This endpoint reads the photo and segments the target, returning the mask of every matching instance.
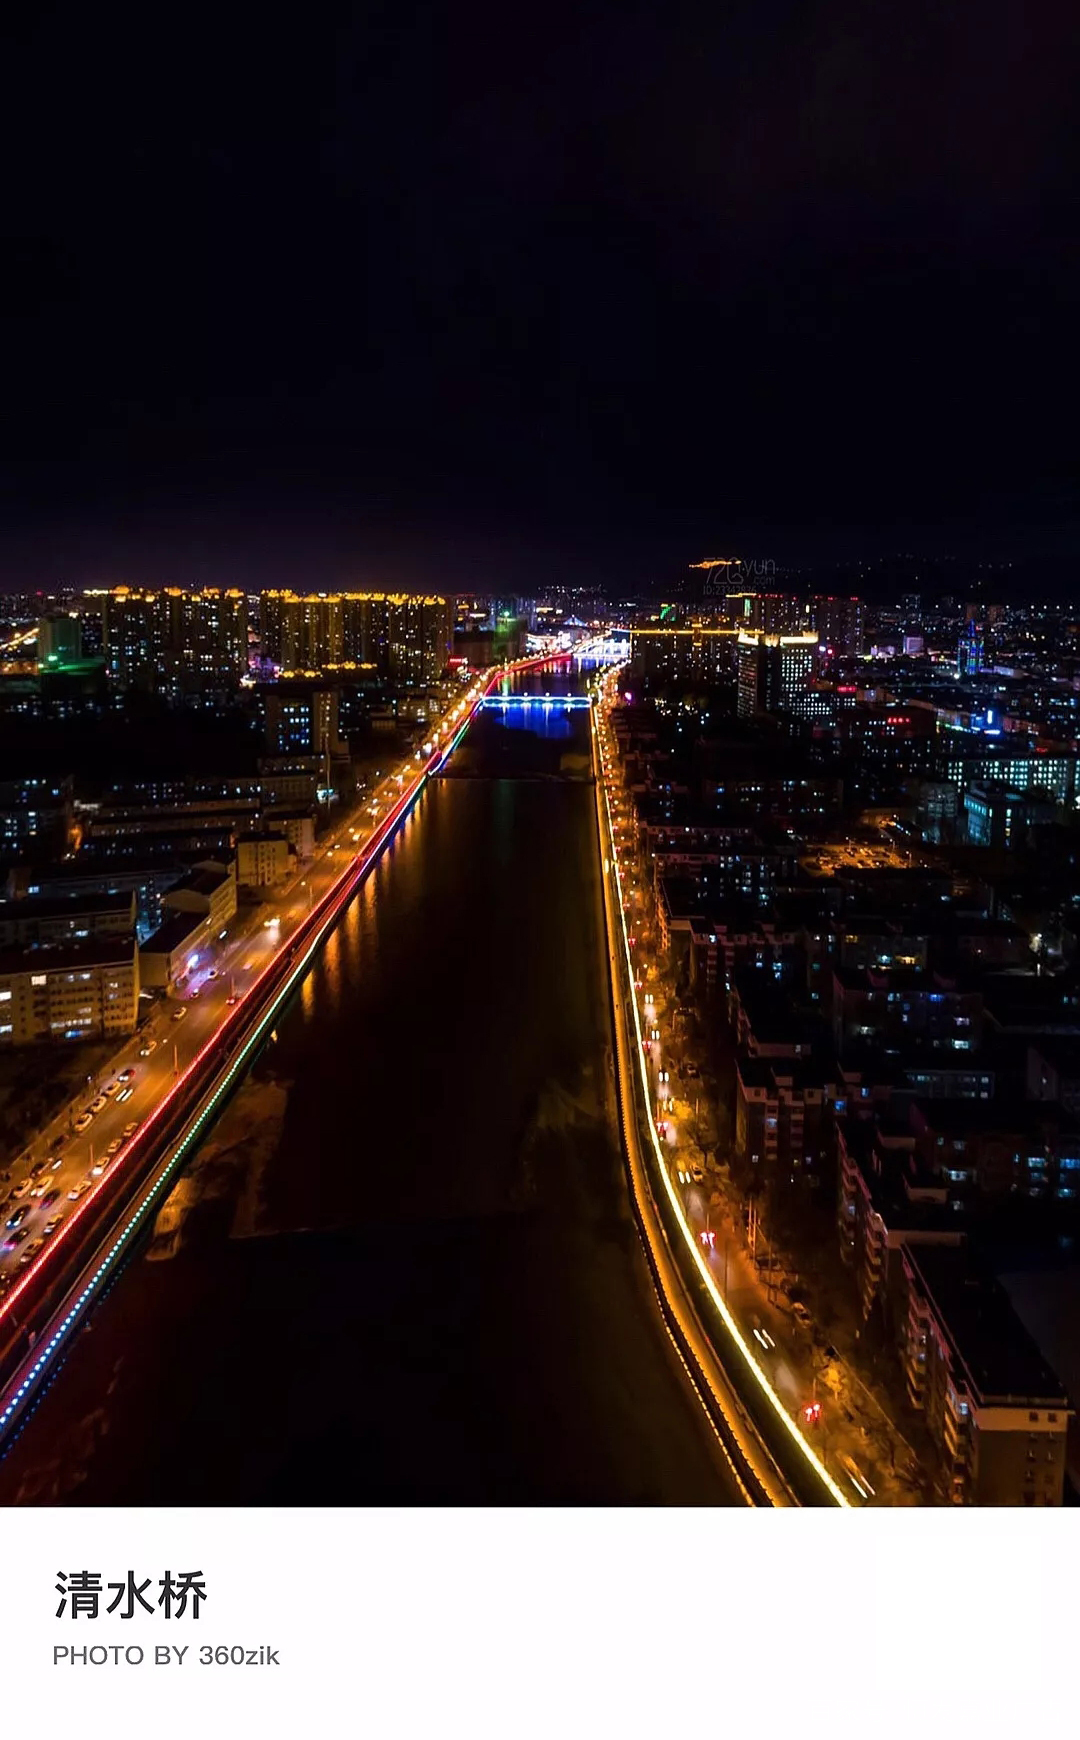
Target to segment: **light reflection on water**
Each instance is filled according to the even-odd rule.
[[[519,779],[511,757],[500,757],[498,776],[437,780],[356,897],[281,1024],[267,1067],[289,1088],[284,1120],[260,1181],[260,1237],[235,1236],[228,1203],[194,1217],[177,1262],[134,1263],[97,1314],[89,1336],[0,1470],[0,1495],[16,1498],[33,1468],[77,1465],[62,1503],[706,1503],[719,1495],[711,1449],[670,1360],[647,1279],[642,1278],[614,1129],[602,1092],[609,1036],[593,793],[581,779],[536,778],[523,716]],[[107,1394],[108,1452],[87,1456],[82,1422]],[[588,752],[588,714],[548,721]],[[264,1106],[258,1080],[237,1113],[257,1131]],[[197,1442],[227,1444],[223,1457],[192,1457]]]

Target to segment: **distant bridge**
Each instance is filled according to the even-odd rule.
[[[524,694],[492,694],[485,697],[480,704],[482,708],[504,710],[524,707],[545,709],[551,711],[564,711],[589,708],[592,704],[591,696],[583,694],[556,695],[528,693]]]

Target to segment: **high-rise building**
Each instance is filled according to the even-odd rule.
[[[922,605],[921,593],[909,592],[901,595],[900,600],[900,613],[905,624],[912,626],[917,626],[921,623]]]
[[[853,657],[862,654],[865,628],[863,601],[856,597],[815,596],[810,601],[811,622],[820,643],[835,657]]]
[[[260,605],[262,655],[284,672],[326,672],[344,666],[369,666],[385,683],[407,687],[429,686],[439,680],[450,658],[453,629],[452,603],[444,597],[378,593],[358,593],[303,595],[279,591],[262,593]]]
[[[814,711],[812,681],[814,675],[818,642],[816,633],[776,634],[743,632],[739,635],[736,647],[737,712],[740,717],[751,718],[760,713],[783,712],[806,718]]]
[[[647,626],[631,630],[630,645],[632,666],[649,682],[681,682],[720,686],[730,683],[732,674],[732,654],[735,638],[734,630],[700,626],[692,628]]]
[[[289,592],[264,592],[260,599],[260,625],[263,657],[286,673],[318,672],[332,665],[340,664],[345,656],[342,615],[342,601],[340,595],[318,594],[299,595]]]
[[[808,605],[806,600],[793,594],[753,591],[727,594],[723,601],[723,610],[728,622],[735,628],[749,631],[788,635],[804,632],[808,625]]]
[[[910,1403],[922,1413],[939,1453],[944,1484],[953,1503],[986,1506],[1060,1506],[1063,1501],[1067,1429],[1071,1414],[1068,1397],[1013,1311],[1008,1296],[993,1276],[978,1269],[963,1248],[906,1243],[901,1254],[907,1310],[900,1326],[900,1345]]]
[[[56,612],[42,617],[38,622],[37,653],[39,669],[43,671],[57,671],[80,661],[82,657],[82,635],[78,617],[74,614]]]
[[[73,780],[71,775],[63,777],[34,775],[22,778],[6,778],[0,781],[0,855],[11,859],[26,854],[43,857],[62,852],[71,837],[73,814]]]
[[[110,681],[123,690],[137,688],[149,691],[154,688],[162,648],[161,617],[156,608],[156,594],[120,587],[101,596],[103,635],[106,668]]]
[[[232,686],[246,673],[248,660],[247,607],[243,594],[237,590],[208,589],[195,593],[172,588],[161,594],[161,607],[166,616],[164,653],[159,676],[159,686],[172,695],[218,693]]]
[[[152,690],[174,697],[219,693],[233,686],[247,670],[247,603],[240,591],[209,589],[190,593],[177,588],[149,592],[119,586],[101,596],[104,650],[109,679],[120,688]]]
[[[325,761],[343,753],[344,748],[339,739],[338,690],[335,684],[306,679],[294,679],[259,686],[258,693],[268,754],[272,757],[319,756]]]
[[[962,678],[977,677],[984,667],[985,643],[984,629],[980,621],[973,618],[966,622],[960,637],[958,646],[957,665],[958,675]]]

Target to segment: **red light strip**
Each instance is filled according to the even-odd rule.
[[[431,774],[436,771],[491,689],[506,676],[570,659],[570,653],[540,656],[493,670],[462,724],[452,732],[449,746],[437,747],[413,781],[343,871],[288,940],[245,991],[228,1016],[216,1027],[162,1099],[158,1101],[133,1137],[117,1155],[115,1163],[99,1178],[20,1281],[8,1291],[0,1307],[0,1325],[4,1324],[14,1306],[30,1284],[45,1278],[45,1267],[82,1218],[95,1205],[101,1188],[112,1185],[134,1150],[153,1131],[179,1093],[189,1087],[200,1064],[231,1030],[247,1019],[247,1008],[270,974],[282,966],[285,949],[292,951],[322,923],[335,899],[341,899],[344,906]]]

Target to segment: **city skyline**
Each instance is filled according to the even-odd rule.
[[[11,187],[0,312],[10,339],[0,426],[0,1501],[38,1503],[688,1504],[758,1508],[1065,1507],[1080,1489],[1074,1398],[1080,1396],[1080,899],[1080,504],[1063,427],[1073,385],[1075,155],[1060,23],[814,1],[797,19],[772,0],[661,13],[558,7],[534,27],[474,1],[404,16],[378,4],[286,30],[188,14],[162,54],[143,23],[115,32],[82,14],[24,20],[8,45]]]

